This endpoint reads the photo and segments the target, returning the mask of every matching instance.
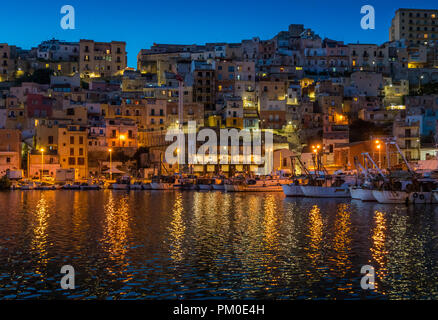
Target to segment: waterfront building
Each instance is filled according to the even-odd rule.
[[[16,129],[0,129],[0,177],[6,174],[7,170],[17,170],[21,169],[21,131]]]

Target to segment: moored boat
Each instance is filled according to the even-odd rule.
[[[410,194],[405,191],[400,191],[380,190],[373,190],[372,192],[374,197],[377,201],[378,202],[384,204],[396,204],[407,203],[409,200],[409,195]]]

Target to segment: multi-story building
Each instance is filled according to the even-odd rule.
[[[60,160],[60,167],[64,169],[74,169],[75,171],[76,179],[86,179],[88,176],[88,132],[87,128],[79,125],[63,125],[58,127],[58,152]]]
[[[79,57],[79,43],[75,42],[66,42],[54,39],[50,40],[44,41],[37,47],[37,57],[38,59],[58,61],[77,61]]]
[[[207,113],[211,113],[215,108],[215,94],[216,90],[215,81],[215,64],[202,61],[193,61],[191,67],[193,74],[194,79],[193,86],[193,102],[200,103],[204,104],[204,109]]]
[[[420,159],[420,149],[421,145],[420,140],[420,122],[414,120],[405,119],[394,121],[393,126],[393,134],[396,139],[396,141],[408,161],[414,161]]]
[[[438,9],[431,10],[425,9],[409,9],[401,8],[396,11],[389,30],[389,41],[395,41],[403,39],[407,40],[411,44],[427,44],[438,43]]]
[[[105,77],[110,77],[116,75],[121,75],[127,66],[127,62],[126,43],[121,41],[103,42],[96,42],[92,40],[83,40],[81,39],[79,43],[79,70],[82,78]]]
[[[0,129],[0,177],[4,176],[8,170],[17,170],[21,168],[21,131],[14,129]]]
[[[5,81],[10,81],[14,79],[16,66],[15,65],[15,61],[13,57],[14,54],[13,51],[15,47],[11,46],[10,46],[6,43],[0,43],[0,82]]]

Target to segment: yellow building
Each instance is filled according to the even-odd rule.
[[[86,179],[88,176],[88,154],[87,129],[78,125],[68,125],[66,126],[60,126],[58,130],[58,152],[60,159],[60,166],[64,169],[76,169],[76,179]]]

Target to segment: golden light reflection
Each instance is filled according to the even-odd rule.
[[[33,237],[31,246],[33,251],[38,253],[37,268],[34,273],[41,274],[42,269],[46,266],[48,261],[47,257],[48,253],[47,249],[48,243],[48,220],[50,216],[48,200],[46,198],[46,194],[42,193],[40,198],[36,206],[35,217],[35,225],[33,231]]]
[[[104,208],[105,214],[105,233],[104,235],[105,239],[104,243],[107,244],[106,250],[110,260],[119,263],[121,268],[125,268],[129,265],[125,260],[128,244],[128,234],[130,234],[129,219],[130,206],[127,195],[116,199],[113,192],[108,192],[108,200]]]
[[[386,238],[386,226],[387,222],[384,213],[376,210],[374,218],[375,222],[375,226],[372,232],[372,246],[370,250],[373,258],[378,264],[375,266],[377,278],[383,278],[386,271],[386,259],[388,252],[385,248]],[[375,288],[378,289],[378,282],[375,283]]]
[[[323,228],[323,222],[321,214],[320,209],[317,205],[314,205],[310,211],[309,216],[310,247],[311,250],[308,251],[308,255],[314,265],[316,265],[319,258],[320,258],[322,246]]]
[[[172,220],[170,224],[170,230],[169,234],[170,238],[170,254],[173,261],[178,262],[182,261],[184,258],[183,245],[183,241],[186,228],[182,216],[183,210],[182,193],[177,193],[174,201],[174,205],[172,211]]]
[[[348,204],[339,204],[337,208],[337,214],[335,222],[335,234],[333,240],[333,246],[336,253],[336,264],[340,271],[342,276],[346,276],[347,270],[351,268],[351,263],[349,255],[350,255],[352,238],[351,231],[351,210]]]

